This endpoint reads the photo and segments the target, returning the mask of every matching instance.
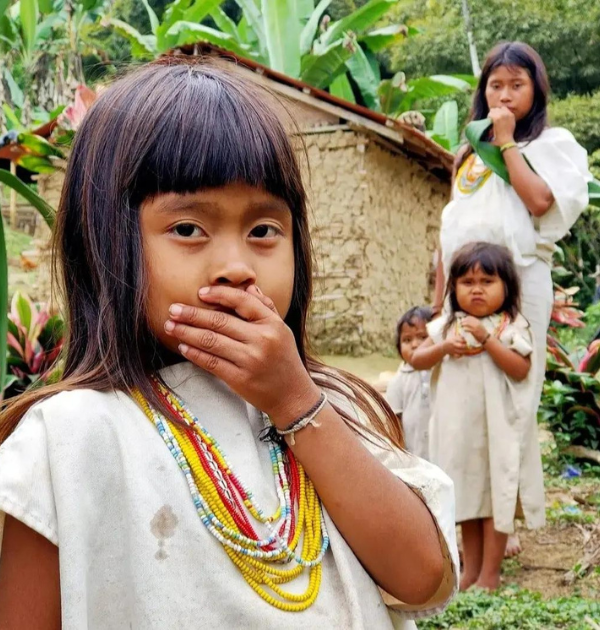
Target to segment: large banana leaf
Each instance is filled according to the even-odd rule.
[[[322,42],[327,45],[338,40],[346,33],[351,32],[357,34],[361,34],[376,23],[398,0],[371,0],[364,5],[347,16],[338,21],[332,23],[322,37]]]
[[[318,28],[321,19],[323,14],[330,4],[332,0],[321,0],[317,6],[313,11],[308,21],[301,32],[300,41],[300,54],[303,55],[308,54],[311,50]]]
[[[357,46],[356,52],[346,61],[346,65],[352,77],[360,89],[362,97],[366,106],[375,111],[381,111],[381,107],[378,95],[379,78],[375,73],[371,64],[365,53],[361,47]]]
[[[264,31],[264,26],[260,10],[254,0],[236,0],[236,2],[243,12],[243,15],[246,20],[247,24],[252,30],[256,36],[261,55],[264,57],[268,57],[264,43],[266,42],[266,35]]]
[[[470,122],[465,129],[465,135],[468,141],[484,163],[489,168],[506,182],[510,184],[510,177],[501,152],[500,148],[482,139],[492,123],[491,119],[487,118]],[[589,204],[600,208],[600,181],[593,180],[588,183]],[[532,169],[534,168],[529,164]]]
[[[0,16],[4,16],[5,13],[11,1],[12,0],[0,0]]]
[[[152,8],[147,0],[141,0],[145,8],[149,18],[152,34],[156,35],[160,23],[156,14]]]
[[[262,0],[262,12],[266,37],[266,44],[269,57],[269,67],[294,78],[300,77],[300,39],[301,23],[296,0]]]
[[[183,46],[187,44],[193,44],[204,41],[231,51],[241,56],[249,57],[253,57],[253,51],[247,46],[241,43],[234,37],[230,35],[203,25],[183,21],[179,21],[172,26],[167,33],[167,37],[174,37],[176,42],[175,46]]]
[[[23,35],[23,39],[26,55],[30,58],[33,53],[36,45],[36,31],[39,14],[38,0],[20,0],[20,12],[21,26]]]
[[[438,110],[435,115],[432,132],[432,137],[446,148],[452,152],[456,152],[460,144],[460,140],[458,116],[458,106],[456,101],[446,101]],[[443,140],[446,142],[439,142]]]
[[[16,82],[12,74],[6,65],[3,69],[4,78],[9,89],[11,100],[14,105],[18,108],[22,108],[24,103],[24,95],[21,89]]]
[[[127,39],[130,43],[133,57],[139,59],[147,59],[155,57],[157,53],[157,40],[155,35],[143,35],[133,27],[126,23],[118,19],[110,18],[108,23],[117,33]]]
[[[219,8],[223,1],[224,0],[195,0],[189,8],[185,12],[183,18],[184,21],[199,23],[214,11],[215,11]]]
[[[0,182],[15,190],[39,212],[49,227],[52,228],[54,224],[54,219],[55,213],[52,207],[40,196],[34,191],[26,185],[16,176],[4,169],[0,169]]]
[[[346,39],[341,39],[326,48],[319,54],[310,54],[306,55],[302,58],[301,71],[301,79],[310,85],[323,89],[328,87],[335,78],[346,70],[345,63],[353,55],[353,48]]]
[[[352,103],[356,102],[351,85],[348,78],[347,74],[340,74],[332,81],[329,87],[329,91],[332,95]]]
[[[358,41],[366,46],[373,52],[378,52],[395,44],[403,40],[406,36],[408,31],[404,25],[394,24],[382,28],[371,31],[358,37]]]
[[[237,27],[234,21],[219,7],[210,13],[210,15],[219,29],[223,32],[229,34],[239,40],[239,35]]]
[[[2,397],[7,374],[7,344],[8,322],[8,264],[3,219],[0,215],[0,399]]]

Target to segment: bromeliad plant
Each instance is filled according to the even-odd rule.
[[[17,292],[12,299],[11,310],[8,316],[7,351],[7,370],[3,390],[4,399],[14,396],[31,387],[50,382],[58,376],[59,370],[56,363],[62,349],[64,334],[64,324],[60,317],[49,312],[47,305],[36,305],[25,295]]]

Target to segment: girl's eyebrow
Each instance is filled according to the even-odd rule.
[[[221,205],[215,202],[186,199],[178,200],[166,199],[159,201],[157,208],[158,212],[171,213],[178,213],[188,211],[206,215],[217,214],[222,210]],[[257,214],[261,212],[289,212],[290,210],[286,202],[278,199],[274,199],[249,203],[243,207],[244,214]]]

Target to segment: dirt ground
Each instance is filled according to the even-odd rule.
[[[600,477],[588,478],[584,476],[566,479],[546,473],[546,504],[548,521],[545,528],[531,532],[518,523],[517,528],[523,551],[518,557],[505,560],[503,568],[503,582],[539,592],[546,598],[576,595],[593,599],[600,598],[600,570],[593,570],[569,584],[565,583],[566,575],[579,564],[591,548],[597,549],[600,556]],[[326,356],[321,358],[328,364],[347,370],[376,385],[382,386],[387,377],[397,369],[398,360],[377,355],[359,358]],[[553,439],[550,433],[540,428],[540,441],[545,460],[552,459]],[[585,548],[586,539],[594,532],[594,537]],[[548,466],[553,470],[557,466]]]

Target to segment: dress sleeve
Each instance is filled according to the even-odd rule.
[[[434,343],[438,343],[443,341],[444,337],[443,332],[448,319],[446,315],[442,315],[434,319],[427,324],[427,331],[430,337]]]
[[[410,619],[414,619],[437,614],[443,610],[457,592],[459,580],[459,561],[455,525],[455,508],[454,485],[450,478],[438,467],[409,453],[400,450],[387,443],[385,439],[365,435],[364,443],[368,450],[385,466],[408,486],[425,503],[435,522],[444,559],[444,575],[438,590],[429,601],[421,605],[410,605],[398,600],[380,588],[381,595],[386,606],[399,616]],[[364,425],[368,424],[365,417],[349,399],[342,398],[340,394],[331,394],[327,394],[337,404]]]
[[[404,410],[404,400],[402,383],[403,379],[402,374],[399,369],[390,381],[385,394],[385,398],[395,414],[402,414]]]
[[[0,551],[5,515],[7,514],[20,521],[58,546],[57,518],[51,476],[45,423],[40,408],[33,408],[26,415],[10,437],[0,447]]]
[[[593,178],[589,170],[586,150],[578,143],[570,132],[562,128],[552,128],[545,131],[539,138],[523,148],[522,152],[538,175],[545,181],[554,196],[555,202],[548,212],[542,217],[535,220],[537,230],[542,238],[555,243],[566,235],[589,202],[588,183]]]

